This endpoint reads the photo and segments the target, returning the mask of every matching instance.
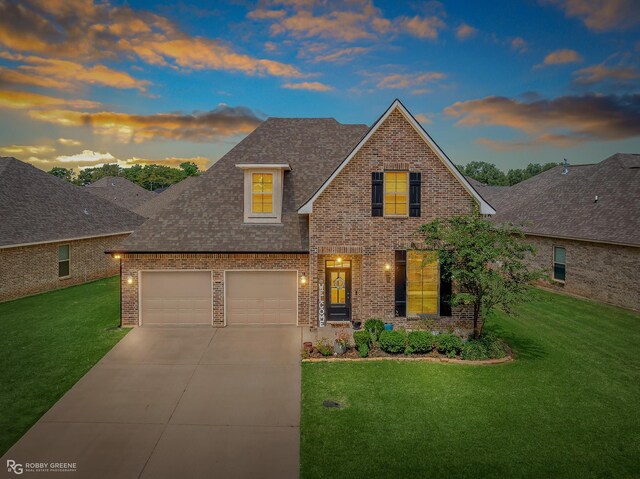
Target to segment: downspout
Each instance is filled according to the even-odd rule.
[[[119,276],[120,296],[120,328],[122,328],[122,296],[123,298],[122,289],[122,256],[119,260],[119,267],[120,271]]]

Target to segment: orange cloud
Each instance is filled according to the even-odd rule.
[[[472,37],[476,35],[478,31],[477,29],[463,22],[456,30],[456,37],[460,40],[465,40]]]
[[[362,54],[370,49],[363,47],[353,47],[349,48],[345,48],[336,50],[330,53],[325,54],[314,57],[314,62],[325,62],[344,63],[350,61],[355,55]]]
[[[599,95],[589,94],[581,96],[566,96],[548,100],[539,100],[528,102],[523,102],[503,97],[491,97],[455,103],[444,110],[445,114],[458,119],[456,124],[460,126],[475,126],[494,125],[507,127],[525,132],[532,137],[536,137],[559,140],[564,134],[563,142],[571,138],[576,141],[621,139],[640,136],[640,94],[626,95]],[[545,137],[540,135],[556,135]]]
[[[195,141],[209,141],[222,137],[228,137],[248,133],[254,130],[261,121],[250,109],[243,107],[230,107],[226,105],[221,105],[215,109],[206,113],[188,114],[178,114],[174,113],[164,114],[140,115],[112,112],[100,112],[90,113],[67,110],[33,110],[28,113],[33,119],[66,126],[85,126],[91,128],[94,133],[112,137],[123,143],[139,143],[156,139],[186,140]]]
[[[580,55],[574,50],[568,49],[560,49],[550,53],[546,55],[543,61],[543,65],[555,65],[573,63],[580,62],[582,59]]]
[[[28,92],[12,90],[0,90],[0,108],[20,109],[24,109],[44,107],[65,107],[89,109],[97,108],[100,104],[96,102],[85,100],[72,100],[54,97]]]
[[[311,90],[314,91],[328,91],[333,89],[333,87],[327,85],[319,82],[301,82],[299,83],[285,83],[282,87],[289,89]]]
[[[545,134],[526,140],[503,141],[487,138],[478,138],[475,142],[488,148],[494,151],[505,152],[525,149],[538,148],[552,146],[560,148],[568,148],[576,146],[581,143],[587,141],[587,138],[558,134]]]
[[[619,64],[614,66],[607,66],[604,64],[598,64],[592,66],[586,67],[575,72],[575,83],[589,85],[609,81],[620,84],[633,82],[640,79],[640,73],[635,66]]]
[[[58,138],[57,142],[62,145],[65,146],[80,146],[81,142],[77,140],[64,138]]]
[[[521,37],[515,37],[510,40],[510,45],[512,50],[516,52],[521,54],[527,51],[528,47],[528,43]]]
[[[591,30],[598,32],[613,30],[624,30],[640,24],[640,3],[636,0],[541,0],[542,3],[555,5],[564,11],[566,16],[578,18]]]
[[[11,145],[8,146],[0,147],[0,154],[8,156],[20,156],[28,154],[31,155],[39,155],[51,153],[55,152],[55,148],[48,146]]]
[[[428,72],[424,73],[403,74],[399,73],[391,74],[384,76],[377,81],[377,87],[381,88],[398,89],[402,89],[434,82],[444,79],[446,75],[440,72]]]
[[[82,62],[93,61],[106,57],[115,58],[134,54],[147,63],[195,69],[208,69],[236,71],[251,75],[268,75],[284,77],[302,77],[301,72],[294,66],[235,52],[231,47],[207,38],[190,36],[179,30],[177,26],[164,17],[144,10],[134,10],[127,6],[115,7],[106,2],[97,4],[89,1],[31,0],[17,5],[6,2],[0,3],[0,44],[12,50],[46,53],[48,58],[63,59],[73,58]],[[96,65],[88,69],[79,71],[83,82],[116,85],[120,88],[144,88],[146,84],[123,73],[110,70],[102,65]]]
[[[422,113],[420,113],[415,115],[415,119],[420,123],[424,125],[432,123],[432,120],[426,115]]]
[[[0,69],[0,79],[8,82],[62,89],[71,89],[82,83],[105,86],[122,89],[132,88],[145,91],[150,82],[133,78],[128,73],[112,69],[100,64],[88,67],[75,62],[29,56],[0,54],[0,56],[16,61],[21,61],[28,64],[18,66],[18,70]]]
[[[425,17],[416,16],[408,19],[407,17],[399,19],[399,28],[401,32],[408,33],[419,38],[438,39],[439,31],[447,25],[437,16]]]

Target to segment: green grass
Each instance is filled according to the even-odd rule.
[[[517,361],[500,365],[480,366],[425,362],[303,363],[302,370],[301,468],[303,478],[396,478],[517,477],[540,478],[640,478],[640,316],[621,309],[535,289],[533,301],[521,306],[516,317],[497,314],[487,327],[505,338],[517,353]],[[337,400],[345,405],[344,410],[322,408],[324,399]]]
[[[46,411],[128,332],[119,328],[119,292],[118,277],[102,280],[0,304],[0,456],[6,452]]]

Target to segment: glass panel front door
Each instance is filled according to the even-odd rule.
[[[351,272],[350,268],[346,267],[337,267],[332,265],[326,268],[325,280],[326,288],[326,301],[329,320],[335,321],[350,320]]]

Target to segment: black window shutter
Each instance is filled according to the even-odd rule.
[[[406,317],[406,251],[402,250],[395,250],[395,315],[397,317]]]
[[[440,316],[452,316],[451,300],[452,290],[452,283],[450,273],[449,275],[445,265],[441,264],[440,267],[440,295],[439,300],[440,312]]]
[[[384,172],[372,172],[372,216],[383,216],[383,192]]]
[[[421,213],[421,172],[409,172],[409,215],[411,217],[420,217]]]

